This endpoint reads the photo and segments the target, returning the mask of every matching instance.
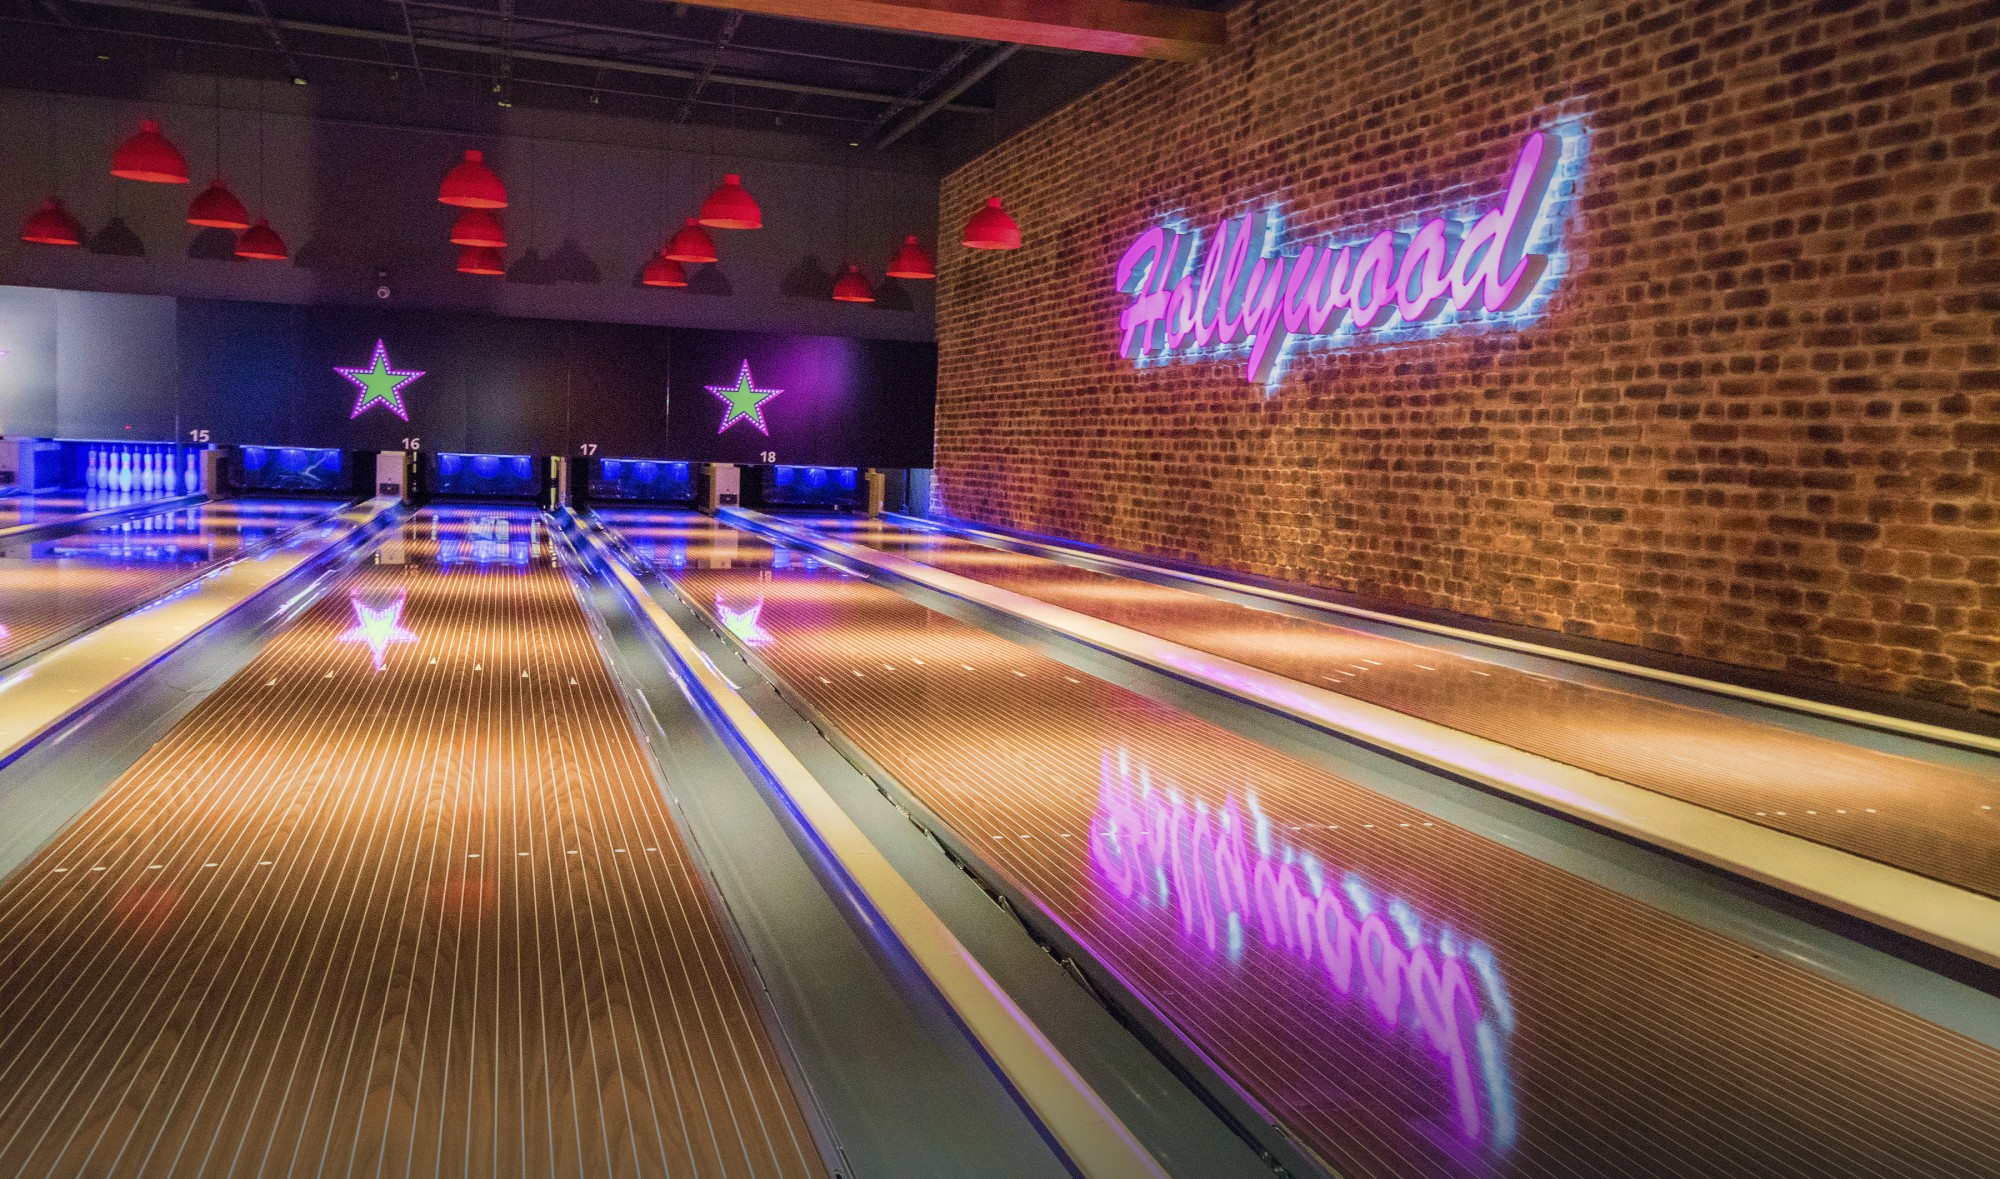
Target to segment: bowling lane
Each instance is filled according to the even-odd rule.
[[[1291,1134],[1343,1176],[1989,1176],[2000,1172],[2000,1051],[1224,730],[756,537],[689,513],[601,512],[641,557],[827,725],[839,731],[972,850],[985,874],[1038,909]]]
[[[249,499],[202,503],[116,523],[107,523],[51,541],[0,543],[0,667],[58,637],[133,608],[179,583],[277,535],[329,514],[340,506],[330,501],[268,500]]]
[[[851,518],[799,520],[835,536],[1514,747],[1990,896],[2000,896],[2000,762],[1987,771],[1946,766],[1600,686],[1567,681],[1347,627],[1252,608],[1187,590],[1104,574],[950,535]]]
[[[0,885],[0,1175],[217,1176],[233,1175],[810,1176],[826,1173],[746,978],[538,516],[525,510],[461,509],[414,516],[178,724],[47,848]]]
[[[0,531],[59,523],[87,512],[139,502],[144,496],[94,491],[58,491],[0,496]]]

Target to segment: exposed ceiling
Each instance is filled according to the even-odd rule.
[[[640,0],[0,0],[0,35],[12,42],[0,80],[33,85],[34,76],[128,78],[136,71],[168,70],[276,80],[313,88],[316,106],[346,98],[432,108],[431,114],[510,106],[613,113],[660,121],[774,130],[866,149],[905,143],[950,151],[952,145],[982,145],[1116,72],[1130,54],[1189,58],[1220,37],[1219,0],[1049,0],[1033,5],[985,5],[962,0],[748,0],[734,8]],[[833,23],[772,13],[826,11],[860,23]],[[989,18],[985,9],[1034,10],[1042,20]],[[1105,56],[1066,45],[1116,50]]]

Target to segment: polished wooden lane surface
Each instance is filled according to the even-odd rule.
[[[131,497],[119,502],[111,493],[49,492],[47,493],[0,496],[0,529],[54,523],[98,508],[115,506],[120,502],[132,502]]]
[[[465,509],[422,514],[401,529],[169,733],[62,835],[0,887],[0,1176],[215,1176],[237,1175],[814,1176],[825,1172],[746,975],[665,804],[575,595],[533,514]]]
[[[1755,950],[903,598],[701,517],[604,512],[664,577],[954,831],[990,874],[1039,907],[1296,1137],[1346,1176],[1991,1176],[2000,1173],[2000,1052]]]
[[[1316,685],[1990,896],[2000,896],[2000,759],[1988,773],[1948,767],[1620,691],[1558,679],[1337,625],[1260,610],[1186,590],[1077,568],[1050,559],[881,522],[820,518],[809,522],[834,535],[1297,680]]]
[[[268,500],[230,500],[174,509],[138,519],[106,524],[53,541],[0,543],[0,665],[60,634],[136,607],[190,576],[228,560],[264,540],[338,509],[332,502]]]

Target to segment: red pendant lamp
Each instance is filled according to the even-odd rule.
[[[937,278],[933,259],[923,248],[917,235],[909,235],[891,260],[886,271],[887,276],[893,278],[930,280]]]
[[[461,273],[486,276],[503,276],[505,272],[504,260],[498,249],[484,246],[468,246],[461,249],[457,269]]]
[[[62,246],[80,246],[83,240],[83,226],[63,205],[59,198],[51,197],[44,200],[23,224],[21,239],[26,242]]]
[[[227,187],[219,176],[191,202],[186,219],[189,224],[201,227],[237,230],[246,230],[253,226],[246,207]]]
[[[453,225],[449,239],[452,244],[463,246],[502,249],[507,245],[504,229],[498,217],[486,208],[468,208],[461,213]]]
[[[642,284],[650,287],[683,288],[690,284],[680,263],[669,256],[664,246],[657,255],[648,262],[642,276]]]
[[[110,173],[115,177],[145,182],[183,184],[190,183],[188,167],[180,151],[163,135],[161,124],[156,120],[143,120],[139,131],[124,141],[115,152]]]
[[[874,303],[875,296],[871,285],[856,263],[850,262],[833,284],[832,300],[849,303]]]
[[[664,250],[664,256],[673,261],[685,263],[713,263],[719,260],[713,240],[703,231],[696,218],[689,218],[683,228],[675,233]]]
[[[1018,249],[1023,245],[1020,230],[1014,219],[1004,211],[1000,197],[988,197],[984,206],[970,218],[965,227],[962,243],[965,247],[977,249]]]
[[[761,209],[753,197],[742,187],[740,174],[731,173],[725,175],[723,182],[703,201],[697,221],[706,227],[739,230],[757,229],[762,227]]]
[[[447,173],[440,186],[438,200],[442,203],[462,208],[491,209],[504,208],[508,204],[506,191],[498,176],[483,161],[483,153],[478,150],[466,150],[464,161]]]
[[[283,240],[270,226],[267,219],[259,218],[255,223],[241,233],[234,253],[236,257],[259,260],[285,260],[288,256],[286,245]]]

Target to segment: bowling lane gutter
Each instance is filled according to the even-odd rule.
[[[2000,901],[1522,751],[877,550],[826,536],[770,516],[742,509],[724,509],[722,518],[761,533],[836,556],[896,582],[918,585],[1412,762],[1697,861],[1905,935],[1987,966],[2000,966]]]
[[[379,497],[354,505],[319,521],[335,531],[318,544],[309,544],[297,529],[205,571],[145,605],[10,669],[0,681],[0,769],[12,763],[33,747],[105,703],[115,693],[192,638],[299,571],[365,541],[381,525],[401,512],[397,500]]]
[[[1621,660],[1290,592],[1258,583],[1142,561],[1085,546],[1060,544],[1053,538],[999,531],[957,519],[936,520],[899,513],[884,513],[883,520],[912,531],[957,537],[1005,550],[1039,556],[1080,568],[1123,575],[1154,584],[1188,589],[1226,600],[1260,599],[1301,615],[1353,626],[1357,622],[1434,636],[1446,643],[1488,648],[1619,677],[1650,681],[1668,688],[1743,701],[1750,705],[1942,746],[2000,755],[2000,737],[1722,680]]]
[[[36,541],[53,539],[83,531],[100,524],[139,518],[182,507],[195,506],[210,500],[204,492],[174,497],[139,500],[49,520],[0,528],[0,542],[28,539]]]
[[[588,526],[581,533],[584,544],[612,575],[632,606],[657,633],[677,665],[712,709],[716,721],[749,753],[865,903],[872,908],[1079,1173],[1089,1179],[1165,1179],[1167,1173],[1033,1021],[997,983],[814,776],[646,590],[621,554],[605,540],[601,526]]]

